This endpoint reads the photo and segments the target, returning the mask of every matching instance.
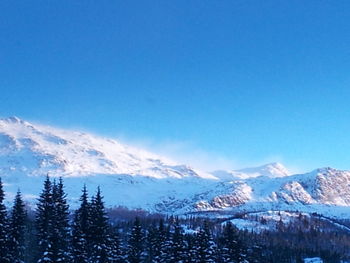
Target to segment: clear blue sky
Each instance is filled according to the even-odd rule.
[[[275,157],[292,166],[310,169],[319,166],[332,166],[350,170],[350,1],[298,0],[294,1],[206,0],[113,1],[29,0],[20,1],[4,0],[0,2],[0,117],[16,115],[22,118],[63,127],[80,127],[107,136],[123,135],[132,140],[152,140],[161,148],[162,142],[189,143],[183,155],[190,155],[191,147],[232,160],[232,165],[261,162]]]

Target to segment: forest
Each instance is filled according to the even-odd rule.
[[[309,257],[320,257],[324,262],[339,263],[350,259],[350,233],[336,229],[324,221],[316,214],[309,218],[301,215],[296,222],[288,224],[279,223],[277,231],[254,231],[240,230],[227,219],[207,218],[196,215],[178,217],[170,215],[150,214],[143,211],[131,211],[121,208],[107,209],[104,204],[102,192],[99,187],[93,196],[89,197],[87,188],[83,185],[78,207],[75,211],[69,208],[62,178],[52,180],[46,176],[40,195],[34,208],[27,205],[23,199],[21,192],[17,192],[11,208],[5,205],[5,192],[0,178],[0,263],[50,263],[54,262],[81,263],[205,263],[263,263],[304,262],[303,259]],[[343,224],[350,223],[344,220]]]

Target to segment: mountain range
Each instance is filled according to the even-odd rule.
[[[76,206],[82,187],[86,185],[92,195],[99,185],[105,197],[106,204],[110,207],[122,206],[132,209],[142,209],[154,212],[182,214],[194,213],[228,214],[236,212],[252,212],[274,210],[316,212],[329,216],[350,218],[350,172],[329,168],[320,168],[304,174],[291,174],[281,163],[272,163],[257,167],[230,171],[220,170],[209,172],[203,172],[141,149],[123,144],[116,140],[81,132],[67,130],[31,123],[15,117],[0,120],[0,175],[9,201],[19,188],[30,205],[35,203],[46,175],[54,178],[63,177],[71,206]]]

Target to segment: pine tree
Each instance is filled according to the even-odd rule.
[[[125,262],[123,252],[122,254],[121,246],[121,242],[118,234],[115,229],[111,229],[110,232],[110,236],[108,240],[109,242],[108,261],[108,263],[123,263]]]
[[[28,212],[27,219],[25,224],[24,241],[24,262],[29,263],[35,263],[37,259],[37,245],[38,243],[36,237],[37,232],[36,231],[36,227],[35,220],[32,220],[31,215],[29,210]]]
[[[261,246],[257,245],[253,245],[251,248],[247,249],[247,261],[250,263],[268,263],[269,261],[266,257],[263,252],[263,248]]]
[[[197,263],[198,253],[196,244],[197,242],[197,237],[196,235],[188,234],[185,237],[186,243],[187,245],[185,255],[186,255],[185,262],[188,263]]]
[[[164,263],[165,262],[166,254],[165,248],[166,238],[166,233],[164,224],[164,220],[161,219],[159,222],[158,228],[154,226],[151,227],[148,234],[149,252],[150,262]]]
[[[224,228],[221,240],[221,253],[222,261],[225,263],[232,263],[230,262],[238,263],[245,262],[246,256],[243,245],[239,238],[238,239],[237,231],[231,222],[227,222]]]
[[[67,203],[66,196],[64,191],[64,187],[62,178],[60,178],[58,184],[54,183],[52,188],[53,208],[53,214],[52,218],[53,224],[53,259],[56,262],[68,262],[70,258],[70,254],[69,247],[70,240],[69,217],[69,207]]]
[[[128,249],[127,262],[130,263],[139,263],[143,262],[144,254],[144,249],[143,245],[144,239],[140,222],[141,221],[137,218],[136,218],[132,229],[128,244]]]
[[[109,230],[108,217],[107,217],[104,205],[103,199],[99,186],[95,197],[93,197],[91,204],[91,223],[90,227],[91,241],[91,263],[103,263],[108,262],[108,258],[110,247],[108,246],[110,242],[109,243],[109,238],[110,238],[108,234]]]
[[[170,224],[168,227],[164,227],[163,225],[164,230],[163,231],[159,231],[159,233],[162,233],[159,238],[160,246],[160,251],[161,253],[160,258],[158,262],[161,263],[173,263],[173,261],[171,259],[171,254],[173,246],[173,242],[170,229]],[[163,221],[162,219],[161,222]]]
[[[172,236],[172,246],[170,250],[170,255],[171,262],[178,263],[182,263],[184,262],[186,257],[185,254],[186,248],[183,233],[182,227],[178,224],[180,223],[176,219],[174,227],[174,232]]]
[[[11,212],[10,222],[9,235],[9,246],[10,262],[15,263],[24,263],[24,254],[25,246],[24,242],[25,228],[26,219],[27,215],[25,209],[25,205],[24,205],[20,191],[18,191],[15,197],[13,208]]]
[[[210,231],[209,226],[207,221],[205,221],[197,236],[196,241],[196,248],[197,252],[196,254],[197,262],[202,263],[212,263],[216,262],[215,256],[216,254],[216,245],[213,240]]]
[[[10,262],[9,260],[8,247],[8,232],[7,215],[6,206],[5,208],[4,199],[5,195],[3,189],[3,185],[0,177],[0,261],[1,263],[5,263]]]
[[[147,238],[147,251],[148,253],[147,262],[156,263],[163,263],[172,262],[170,256],[171,251],[172,247],[172,242],[169,228],[165,227],[163,218],[159,222],[158,228],[153,222],[148,231]]]
[[[53,262],[53,226],[53,218],[54,208],[52,192],[52,184],[48,175],[44,183],[44,187],[40,195],[37,206],[36,219],[36,223],[38,243],[38,263]]]
[[[159,256],[158,249],[158,230],[154,221],[149,228],[147,232],[147,261],[148,263],[152,263],[155,262],[154,259],[158,254]]]
[[[75,211],[73,226],[73,240],[72,244],[73,248],[72,250],[73,263],[87,263],[89,259],[89,247],[90,241],[89,243],[90,232],[89,234],[90,228],[91,219],[90,210],[90,205],[88,201],[88,196],[85,184],[80,199],[81,203],[79,209]]]

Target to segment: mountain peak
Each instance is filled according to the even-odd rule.
[[[265,168],[276,169],[286,170],[285,166],[282,164],[278,162],[272,162],[270,163],[265,164],[258,166],[254,167],[256,168],[260,168],[261,169]]]
[[[282,177],[290,175],[290,174],[286,167],[280,163],[276,162],[272,162],[274,163],[269,163],[261,166],[249,168],[245,168],[243,169],[237,170],[238,173],[242,173],[252,175],[251,177],[261,176],[276,177]]]
[[[230,171],[225,171],[221,170],[215,171],[213,173],[216,177],[222,180],[242,179],[253,178],[261,176],[272,178],[289,176],[290,174],[286,167],[280,163],[276,162],[272,162],[274,163],[269,163],[261,166],[253,167]]]
[[[188,166],[175,163],[165,158],[132,146],[122,144],[115,140],[101,137],[87,133],[83,133],[46,126],[39,124],[32,124],[14,116],[0,120],[0,176],[4,178],[4,183],[11,193],[15,193],[18,187],[35,202],[37,193],[42,185],[43,176],[47,174],[51,176],[62,176],[67,182],[67,193],[75,200],[80,194],[80,190],[76,186],[83,183],[95,187],[103,184],[106,200],[109,205],[120,205],[131,208],[143,208],[155,211],[193,211],[193,209],[226,209],[247,204],[247,209],[251,206],[259,210],[262,206],[272,207],[276,204],[291,205],[292,209],[299,208],[301,204],[330,204],[350,207],[350,192],[348,184],[343,183],[350,181],[350,172],[338,170],[327,167],[316,170],[308,174],[290,175],[288,171],[281,163],[275,162],[266,164],[256,167],[230,171],[218,171],[208,174],[195,170]]]
[[[79,133],[72,131],[54,128],[49,126],[37,125],[33,125],[15,116],[0,120],[0,163],[3,165],[0,168],[0,177],[3,171],[14,170],[19,173],[31,175],[49,174],[57,174],[63,176],[72,176],[98,174],[110,175],[125,174],[136,176],[143,176],[157,178],[174,178],[207,176],[206,174],[199,172],[198,173],[191,168],[180,164],[175,163],[165,158],[138,148],[122,144],[114,140],[101,137],[86,133]],[[25,167],[25,171],[22,171],[22,167]]]

